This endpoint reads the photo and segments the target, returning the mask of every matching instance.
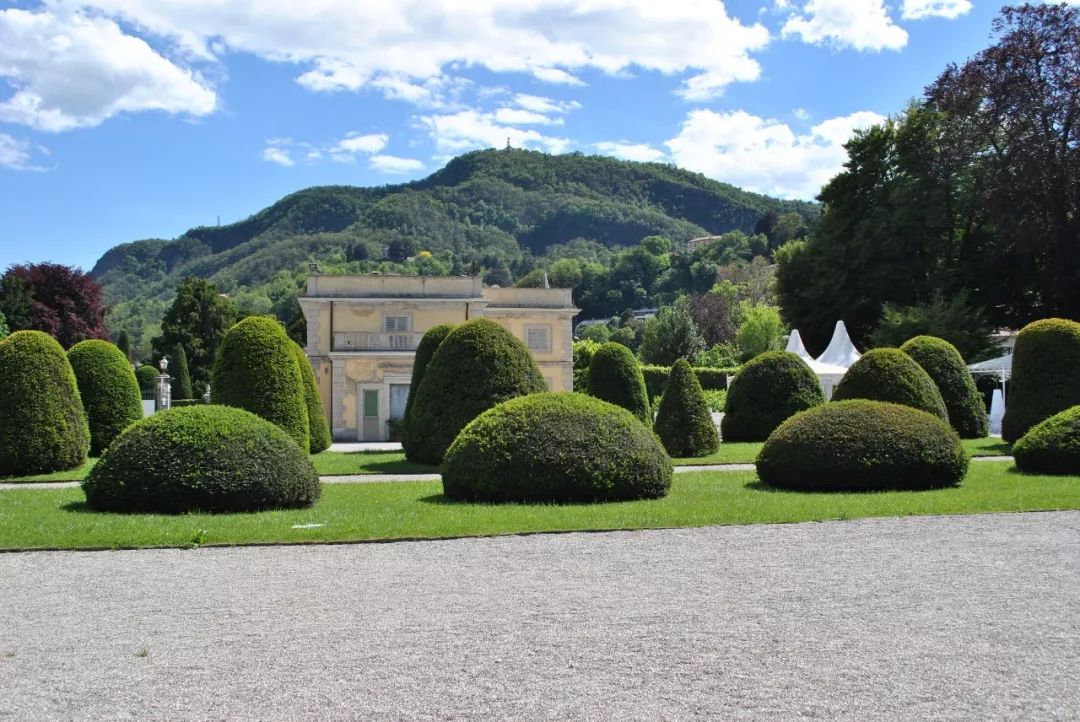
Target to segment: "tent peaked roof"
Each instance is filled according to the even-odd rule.
[[[817,376],[823,376],[838,377],[843,376],[847,369],[843,367],[818,361],[811,356],[805,348],[798,329],[792,331],[787,344],[786,351],[796,354],[804,361]]]
[[[862,357],[851,341],[843,321],[836,322],[833,336],[827,348],[816,360],[820,363],[841,367],[847,369]]]
[[[807,351],[801,338],[800,332],[796,329],[791,332],[785,351],[794,353],[807,361],[813,360]]]
[[[996,358],[972,364],[968,366],[969,371],[973,374],[1001,375],[1007,378],[1011,376],[1011,372],[1013,356],[1009,353],[1001,357]]]

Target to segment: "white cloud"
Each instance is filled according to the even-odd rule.
[[[555,118],[535,112],[518,108],[499,108],[495,113],[495,120],[501,123],[512,124],[532,124],[561,125],[563,122],[561,118]]]
[[[295,165],[295,161],[291,157],[287,149],[280,146],[271,145],[264,148],[262,156],[263,160],[283,166],[287,167],[291,167]]]
[[[755,81],[761,68],[751,55],[769,44],[769,32],[762,23],[744,24],[729,14],[722,0],[590,0],[586,3],[563,0],[496,0],[439,3],[428,0],[321,0],[315,5],[277,0],[93,0],[51,0],[74,8],[86,5],[130,23],[155,36],[172,38],[194,56],[220,55],[223,48],[301,67],[298,81],[315,90],[355,90],[372,86],[405,98],[425,95],[412,87],[472,65],[498,73],[517,72],[530,74],[544,82],[576,83],[576,72],[588,70],[612,75],[639,70],[686,76],[681,93],[692,100],[718,96],[729,83]]]
[[[625,141],[605,141],[592,144],[601,154],[608,155],[627,160],[645,162],[659,162],[665,160],[665,153],[647,144],[636,144]]]
[[[792,113],[798,120],[805,121],[809,119],[810,115],[809,111],[804,108],[797,108],[792,111]]]
[[[678,135],[665,143],[677,165],[753,191],[789,198],[812,199],[820,190],[821,186],[842,169],[846,156],[843,145],[855,131],[886,121],[882,115],[866,111],[827,120],[815,126],[806,134],[795,134],[788,125],[772,119],[764,119],[742,111],[720,113],[708,110],[694,110],[688,114]]]
[[[901,15],[903,19],[914,20],[935,17],[940,17],[948,19],[954,19],[972,10],[972,0],[904,0]]]
[[[544,135],[533,129],[522,129],[500,123],[493,114],[471,109],[449,114],[437,114],[417,117],[417,125],[428,132],[439,153],[454,154],[479,148],[502,147],[509,141],[512,146],[519,147],[539,148],[552,153],[562,153],[571,145],[568,139]]]
[[[0,74],[14,89],[14,93],[0,104],[0,121],[25,125],[40,131],[56,132],[94,126],[115,115],[126,112],[156,110],[172,114],[209,115],[217,106],[216,94],[199,75],[163,57],[142,39],[124,33],[114,20],[64,10],[37,12],[11,8],[0,10]]]
[[[361,153],[366,154],[376,153],[384,149],[388,143],[389,139],[388,135],[384,133],[374,134],[359,134],[354,132],[346,134],[346,137],[339,141],[336,146],[336,150],[351,154]]]
[[[368,164],[371,169],[380,172],[391,174],[405,174],[423,170],[425,164],[421,161],[416,159],[400,157],[391,155],[378,154],[371,156],[368,160]]]
[[[24,171],[41,171],[45,169],[33,162],[34,149],[28,141],[20,140],[8,134],[0,133],[0,168]],[[38,146],[36,150],[42,155],[48,156],[49,152],[46,148]]]
[[[882,0],[808,0],[799,13],[789,18],[782,28],[782,36],[799,35],[805,43],[824,44],[839,48],[850,48],[862,51],[898,50],[907,44],[908,36],[907,32],[893,23]]]
[[[526,110],[541,114],[563,114],[570,111],[580,109],[581,105],[578,101],[565,101],[557,100],[546,97],[520,93],[516,93],[513,98],[513,104]]]

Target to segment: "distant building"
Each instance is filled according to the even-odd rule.
[[[579,310],[573,306],[570,289],[484,287],[478,277],[424,277],[385,275],[310,275],[306,295],[299,299],[307,324],[307,352],[314,369],[335,441],[380,441],[389,438],[389,422],[403,417],[417,344],[427,330],[442,323],[461,323],[481,316],[500,324],[524,342],[530,350],[550,390],[572,390],[573,376],[572,347],[572,320]]]
[[[687,251],[692,252],[723,237],[719,235],[708,235],[689,240],[687,243]]]

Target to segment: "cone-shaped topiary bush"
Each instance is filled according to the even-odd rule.
[[[464,428],[448,451],[441,467],[444,494],[451,499],[474,501],[545,501],[568,502],[610,501],[662,497],[669,491],[672,478],[672,463],[652,431],[625,409],[579,393],[540,393],[507,401],[487,410]]]
[[[1012,451],[1017,468],[1026,473],[1034,473],[1064,475],[1080,475],[1080,405],[1062,411],[1035,425],[1013,445]]]
[[[309,451],[313,454],[321,452],[329,448],[332,442],[331,434],[319,390],[309,358],[301,346],[292,341],[292,349],[298,365],[303,383],[305,404],[307,410],[309,433]]]
[[[1002,434],[1004,440],[1012,444],[1026,434],[1033,426],[1057,413],[1080,403],[1080,323],[1068,320],[1055,318],[1036,321],[1026,326],[1019,334],[1014,348],[1010,392],[1007,398]]]
[[[880,348],[869,351],[850,367],[834,390],[832,401],[859,399],[875,400],[904,405],[930,413],[947,422],[948,416],[942,396],[934,382],[924,369],[904,352],[894,348]]]
[[[745,364],[731,381],[725,404],[725,414],[721,422],[721,432],[724,442],[764,441],[783,421],[797,413],[826,402],[817,376],[796,354],[785,351],[773,351],[761,354]]]
[[[903,405],[867,400],[852,400],[826,404],[793,416],[776,429],[762,447],[756,462],[760,480],[772,486],[802,490],[840,491],[911,490],[957,486],[966,474],[969,459],[956,432],[937,416]]]
[[[0,342],[0,476],[46,473],[74,468],[84,462],[88,453],[90,436],[74,373],[66,355],[57,341],[43,332],[26,330],[15,332]]]
[[[446,337],[456,327],[451,324],[441,324],[433,327],[426,332],[419,342],[414,358],[409,393],[407,398],[401,434],[401,443],[407,456],[410,452],[409,428],[411,411],[417,392],[421,383],[427,367],[439,346]]]
[[[242,409],[208,404],[166,410],[133,424],[113,442],[82,484],[89,506],[97,510],[123,512],[181,513],[190,511],[231,512],[310,506],[320,495],[318,476],[304,449],[299,448],[282,428]]]
[[[126,427],[142,418],[141,394],[132,366],[119,348],[105,341],[94,339],[80,342],[69,349],[67,356],[73,370],[88,423],[90,435],[90,454],[98,457]]]
[[[627,409],[644,423],[649,423],[651,419],[648,396],[643,375],[638,361],[627,347],[619,343],[609,342],[601,345],[592,356],[587,377],[587,391],[589,395]]]
[[[303,451],[310,448],[308,414],[301,374],[290,340],[281,326],[273,318],[252,316],[244,319],[228,330],[219,348],[211,379],[211,400],[213,404],[221,404],[245,409],[282,427]]]
[[[415,463],[438,464],[461,429],[480,414],[499,403],[517,397],[546,390],[545,382],[526,346],[501,326],[487,319],[474,319],[455,328],[440,344],[424,372],[411,412],[407,458]]]
[[[667,387],[662,399],[654,425],[654,429],[669,454],[674,457],[693,457],[707,455],[717,450],[720,440],[698,379],[685,359],[678,359],[672,367]]]
[[[188,400],[193,398],[192,385],[185,351],[182,345],[177,344],[169,358],[168,372],[172,378],[171,383],[171,399],[176,400]]]
[[[989,434],[988,416],[980,394],[976,388],[974,380],[958,350],[946,340],[921,334],[905,342],[900,349],[914,359],[929,375],[940,392],[946,408],[949,422],[962,438],[982,438]]]

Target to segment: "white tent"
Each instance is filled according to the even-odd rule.
[[[847,366],[843,366],[823,361],[825,354],[817,359],[812,358],[805,348],[798,329],[791,331],[786,350],[799,356],[818,377],[827,398],[831,397],[833,388],[837,385],[847,370]],[[858,359],[858,354],[852,346],[852,350]]]
[[[1003,382],[1011,377],[1012,361],[1013,357],[1011,353],[998,358],[988,360],[969,365],[968,368],[973,375],[991,375],[999,377]]]
[[[856,349],[850,339],[844,323],[841,319],[836,324],[832,338],[827,348],[816,360],[821,363],[842,367],[845,371],[862,357]]]

